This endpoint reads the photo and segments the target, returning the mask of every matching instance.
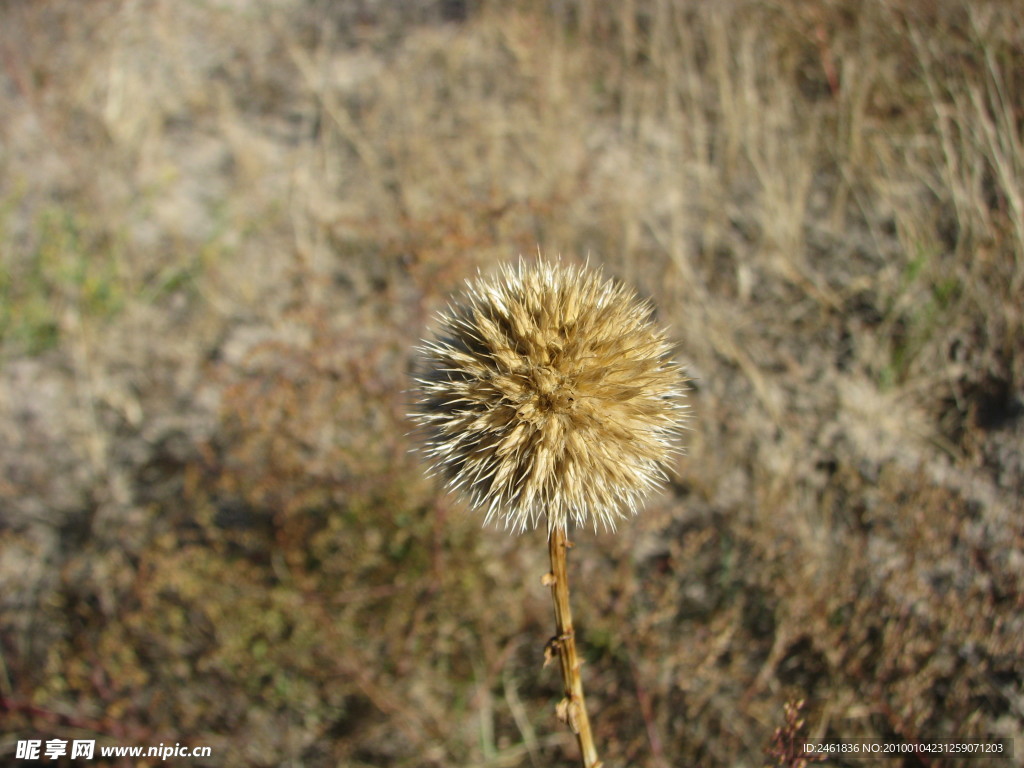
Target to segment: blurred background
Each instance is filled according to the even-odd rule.
[[[607,767],[798,765],[773,739],[787,703],[805,700],[799,736],[920,740],[998,735],[1024,749],[1024,317],[1024,16],[1020,2],[875,0],[376,1],[372,0],[8,0],[0,5],[0,755],[12,762],[17,739],[86,738],[102,743],[210,745],[212,766],[573,766],[576,742],[555,717],[560,675],[541,661],[553,629],[543,532],[511,537],[426,479],[407,417],[413,348],[463,279],[538,252],[599,265],[653,300],[692,378],[692,421],[670,485],[616,533],[577,531],[570,562],[579,648],[597,746]],[[886,765],[959,765],[906,758]]]

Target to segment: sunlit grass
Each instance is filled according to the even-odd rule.
[[[483,4],[458,23],[377,4],[283,3],[90,4],[6,3],[0,21],[0,419],[0,690],[11,718],[3,734],[166,741],[174,735],[215,746],[218,764],[535,766],[571,760],[573,741],[549,722],[559,691],[540,667],[549,609],[542,548],[479,533],[476,518],[426,481],[407,438],[412,349],[457,285],[536,249],[585,259],[651,298],[691,377],[694,421],[669,492],[653,499],[625,537],[593,536],[578,564],[587,599],[576,616],[596,737],[607,765],[760,765],[787,701],[803,700],[809,729],[833,736],[1021,734],[1020,514],[1022,279],[1021,20],[1009,3],[947,3],[939,14],[913,3],[560,3]]]

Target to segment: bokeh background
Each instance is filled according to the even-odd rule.
[[[429,1],[363,0],[8,0],[0,6],[0,757],[12,762],[17,738],[91,738],[102,744],[208,744],[220,766],[573,766],[576,743],[554,716],[559,673],[541,662],[552,631],[543,532],[510,537],[426,479],[407,418],[413,348],[463,279],[538,252],[598,264],[654,301],[692,377],[692,421],[670,485],[616,533],[578,531],[570,564],[578,635],[596,740],[607,767],[798,765],[773,739],[788,702],[806,702],[789,736],[925,739],[997,735],[1024,749],[1024,318],[1024,15],[1020,2],[860,0]],[[957,765],[963,761],[905,759],[884,765]]]

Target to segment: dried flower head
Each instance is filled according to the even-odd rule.
[[[626,287],[604,278],[600,270],[543,262],[528,267],[521,262],[518,267],[506,267],[496,278],[471,280],[463,296],[440,315],[438,338],[418,349],[426,369],[419,380],[420,398],[413,417],[426,433],[427,454],[451,487],[465,491],[474,507],[485,508],[487,521],[499,515],[516,531],[535,526],[546,515],[548,528],[566,530],[568,522],[613,528],[625,508],[635,515],[639,500],[664,477],[663,467],[677,451],[676,443],[682,420],[685,377],[673,359],[665,334],[651,324],[651,306]]]

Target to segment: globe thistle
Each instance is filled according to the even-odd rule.
[[[486,509],[486,521],[500,516],[516,532],[535,526],[546,516],[548,530],[566,531],[569,519],[576,525],[612,528],[626,510],[635,515],[642,498],[664,478],[664,468],[675,453],[683,416],[684,378],[663,332],[651,323],[652,306],[626,287],[604,277],[600,270],[542,261],[529,267],[521,261],[517,267],[507,266],[495,277],[470,280],[464,293],[440,315],[437,338],[418,349],[425,370],[417,381],[421,395],[413,417],[425,432],[426,452],[449,486],[465,493],[474,507]]]

